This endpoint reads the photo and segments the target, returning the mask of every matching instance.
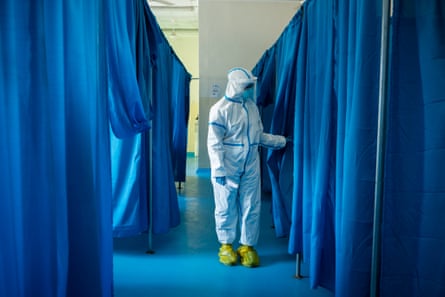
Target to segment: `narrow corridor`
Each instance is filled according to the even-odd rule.
[[[157,296],[196,297],[278,296],[331,297],[332,293],[322,288],[311,290],[306,273],[307,269],[303,263],[301,272],[305,278],[299,281],[294,277],[296,272],[295,257],[287,253],[287,238],[276,238],[272,225],[270,196],[263,195],[261,231],[259,243],[257,247],[261,263],[261,267],[249,269],[240,265],[229,267],[219,264],[217,254],[219,246],[214,230],[212,190],[208,174],[196,174],[196,158],[189,158],[187,162],[187,180],[178,189],[181,214],[181,224],[166,234],[154,235],[152,243],[154,254],[145,254],[149,247],[147,234],[129,238],[114,238],[114,296],[119,297],[128,297]]]

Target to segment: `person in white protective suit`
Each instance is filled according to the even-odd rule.
[[[259,265],[259,257],[254,247],[257,243],[259,236],[261,201],[260,166],[259,145],[270,149],[280,149],[286,145],[286,137],[264,133],[261,118],[254,98],[256,79],[249,70],[241,68],[232,68],[228,74],[228,81],[224,97],[215,103],[210,109],[207,144],[211,168],[211,177],[215,201],[215,213],[216,233],[221,246],[219,250],[219,261],[226,265],[233,265],[237,263],[239,254],[241,264],[247,267],[255,267]],[[238,222],[240,229],[240,246],[235,253],[232,246],[237,234]]]

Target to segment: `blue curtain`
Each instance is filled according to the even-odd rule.
[[[267,161],[272,185],[273,215],[277,236],[290,236],[289,251],[293,253],[303,253],[305,260],[311,263],[311,282],[313,287],[320,285],[333,289],[335,261],[334,244],[334,193],[335,155],[336,99],[333,86],[334,64],[334,25],[333,18],[334,4],[331,0],[327,3],[307,1],[302,9],[296,14],[273,47],[265,53],[253,70],[258,77],[259,104],[274,104],[270,132],[293,137],[293,142],[289,143],[285,150],[269,152]]]
[[[390,97],[388,124],[388,140],[386,158],[386,173],[384,181],[383,228],[380,296],[445,296],[445,226],[442,213],[445,208],[445,181],[443,172],[445,167],[445,87],[445,2],[438,0],[417,1],[411,0],[397,0],[394,4],[391,64]]]
[[[0,3],[0,148],[0,189],[2,206],[0,214],[0,296],[112,296],[112,251],[114,196],[119,192],[139,191],[139,205],[129,205],[141,215],[134,216],[139,223],[147,225],[146,185],[151,177],[147,175],[149,138],[146,132],[151,118],[156,127],[153,138],[155,174],[153,178],[155,194],[154,215],[158,218],[154,231],[164,231],[180,222],[173,177],[171,149],[173,140],[171,118],[172,99],[170,95],[172,84],[167,84],[173,75],[172,62],[176,59],[162,35],[145,1],[115,1],[110,3],[101,1],[10,1]],[[177,79],[174,83],[182,83],[174,104],[180,102],[181,94],[186,98],[188,78],[185,68],[176,67]],[[185,100],[176,113],[186,115],[189,102]]]
[[[334,291],[336,296],[369,296],[372,243],[377,127],[377,110],[379,79],[381,20],[381,1],[327,1],[308,0],[298,13],[301,30],[299,35],[285,36],[293,24],[286,28],[282,36],[289,45],[298,37],[296,50],[278,51],[279,44],[285,44],[280,38],[273,48],[276,54],[274,62],[269,58],[270,50],[265,53],[254,69],[260,77],[258,86],[260,103],[274,103],[273,123],[284,125],[280,132],[290,128],[280,107],[280,92],[268,93],[268,86],[275,88],[270,77],[275,77],[276,88],[288,82],[286,76],[279,76],[280,70],[289,69],[296,63],[293,75],[287,74],[295,83],[295,91],[288,89],[294,99],[294,161],[293,176],[293,194],[289,243],[289,253],[303,253],[303,259],[309,263],[309,274],[312,287],[323,286]],[[420,1],[410,0],[396,0],[394,4],[390,38],[391,42],[387,143],[385,154],[386,165],[384,178],[382,255],[381,260],[380,296],[443,296],[445,292],[443,283],[445,272],[445,230],[441,218],[445,203],[443,174],[445,137],[445,90],[445,5],[439,0]],[[273,164],[270,157],[268,164],[271,169],[279,163]],[[275,221],[284,220],[274,216]],[[287,175],[280,172],[281,178]]]
[[[276,44],[276,51],[277,56],[276,67],[276,89],[274,109],[269,133],[281,135],[292,138],[293,136],[294,109],[295,97],[295,54],[299,39],[301,26],[300,14],[297,14],[291,21],[279,39]],[[292,144],[290,141],[287,146],[281,150],[268,151],[267,163],[269,170],[272,189],[273,205],[273,214],[275,230],[277,236],[285,236],[289,235],[293,186],[292,188],[293,154],[293,149]]]
[[[298,58],[297,67],[299,71],[297,84],[295,132],[296,142],[294,150],[296,154],[295,163],[298,173],[294,175],[294,201],[302,204],[294,204],[296,222],[301,222],[302,228],[300,232],[292,234],[292,238],[299,238],[290,248],[290,252],[302,252],[304,260],[310,263],[311,279],[311,286],[315,287],[319,285],[332,289],[334,288],[335,250],[334,222],[335,156],[336,151],[335,143],[337,102],[333,91],[334,59],[334,37],[333,14],[334,2],[310,1],[304,8],[304,20],[302,37],[304,41],[300,46],[301,54]],[[298,251],[299,244],[302,250]]]
[[[107,48],[109,75],[110,117],[111,126],[115,135],[119,138],[129,137],[146,130],[149,125],[150,107],[148,98],[150,94],[149,83],[150,73],[146,71],[148,77],[144,77],[144,70],[149,68],[149,48],[146,42],[146,29],[144,22],[144,2],[139,0],[133,1],[113,1],[109,3],[107,13]]]
[[[153,207],[152,209],[154,226],[153,230],[157,233],[163,233],[168,231],[170,227],[178,226],[179,222],[179,208],[174,180],[172,157],[172,133],[173,129],[172,114],[169,103],[171,102],[172,94],[172,90],[170,87],[171,77],[171,73],[162,68],[166,66],[170,71],[172,62],[169,45],[163,42],[156,45],[157,55],[154,61],[154,73],[155,79],[153,87],[155,92],[153,105],[154,111],[152,142],[153,146],[152,159],[153,157],[153,175],[152,179],[153,185]]]
[[[252,73],[258,78],[257,83],[256,95],[257,97],[257,104],[261,107],[265,107],[274,103],[275,101],[274,97],[276,88],[276,56],[275,54],[276,46],[274,45],[265,52],[257,63],[252,70]]]
[[[107,91],[107,69],[105,57],[105,9],[103,1],[25,1],[5,0],[0,3],[0,119],[0,195],[1,199],[0,216],[0,296],[112,296],[112,255],[111,180]]]
[[[370,272],[370,266],[372,246],[373,207],[374,197],[377,126],[377,118],[380,54],[381,18],[381,1],[360,1],[352,2],[338,1],[336,14],[337,52],[338,63],[336,69],[335,86],[338,103],[336,141],[335,206],[335,251],[336,255],[335,284],[335,291],[338,296],[368,296],[369,292]]]
[[[252,70],[252,73],[258,78],[256,91],[257,103],[262,117],[263,127],[265,131],[270,131],[270,127],[273,115],[274,106],[273,106],[276,89],[276,57],[275,52],[276,46],[273,46],[266,51],[264,53]],[[261,188],[263,192],[272,193],[272,188],[267,165],[267,157],[268,151],[266,150],[260,149],[261,167]]]
[[[189,107],[189,91],[190,75],[173,51],[159,27],[146,1],[139,0],[135,1],[114,1],[109,26],[111,26],[109,39],[111,43],[109,50],[113,52],[109,57],[111,66],[124,61],[126,71],[117,73],[119,68],[110,69],[110,85],[114,85],[114,96],[110,96],[111,104],[120,108],[112,109],[110,115],[122,128],[118,129],[112,124],[111,142],[113,190],[113,236],[119,237],[136,235],[148,229],[151,221],[154,233],[164,233],[179,224],[179,208],[174,180],[185,181],[185,174],[187,131],[187,123]],[[151,119],[151,130],[146,130],[148,124],[134,125],[139,121],[132,121],[134,128],[124,124],[129,120],[122,121],[118,119],[133,119],[133,106],[137,106],[136,110],[144,111],[145,118]],[[127,98],[130,92],[135,94],[132,98]]]
[[[147,194],[147,164],[149,157],[143,141],[143,134],[149,126],[148,120],[152,118],[151,101],[152,95],[151,84],[152,78],[150,52],[145,14],[144,1],[113,1],[109,3],[107,44],[109,73],[110,99],[110,117],[111,128],[110,136],[112,164],[113,228],[113,236],[118,237],[136,235],[148,229]]]
[[[297,14],[291,21],[279,38],[272,49],[270,49],[253,71],[259,78],[258,90],[259,90],[258,104],[265,106],[268,104],[273,104],[273,110],[271,116],[270,126],[268,129],[269,133],[293,137],[293,133],[295,90],[295,79],[296,51],[300,36],[301,22],[301,14]],[[267,152],[267,162],[272,192],[272,210],[276,235],[280,237],[289,235],[291,211],[292,194],[293,149],[290,142],[285,149]]]
[[[153,110],[152,131],[151,139],[152,143],[152,162],[153,174],[151,178],[152,184],[152,210],[153,232],[163,234],[179,224],[179,208],[175,183],[175,171],[174,166],[185,168],[185,158],[173,157],[176,151],[186,152],[186,144],[184,140],[187,136],[187,130],[183,125],[188,114],[189,98],[188,94],[190,77],[185,68],[179,61],[159,27],[154,16],[146,4],[145,13],[149,34],[148,38],[150,47],[153,76],[152,85],[153,99],[152,106]],[[150,137],[145,134],[145,142],[149,147]],[[184,100],[179,105],[180,100]]]
[[[187,139],[187,132],[190,104],[190,96],[189,98],[191,76],[186,70],[178,58],[173,60],[172,71],[172,100],[171,105],[173,117],[172,153],[174,180],[178,182],[185,182],[186,178]]]

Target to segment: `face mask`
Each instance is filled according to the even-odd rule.
[[[244,91],[242,96],[244,100],[253,99],[253,88],[250,88]]]

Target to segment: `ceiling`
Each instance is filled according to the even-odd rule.
[[[198,0],[147,0],[147,1],[161,28],[161,29],[166,30],[191,31],[197,31],[199,23],[198,20]]]
[[[146,0],[150,6],[153,13],[154,14],[161,29],[165,31],[197,31],[199,26],[198,0]],[[290,1],[302,4],[305,0],[249,0],[252,1],[266,1],[270,2],[277,1]],[[211,0],[204,0],[209,1]]]

